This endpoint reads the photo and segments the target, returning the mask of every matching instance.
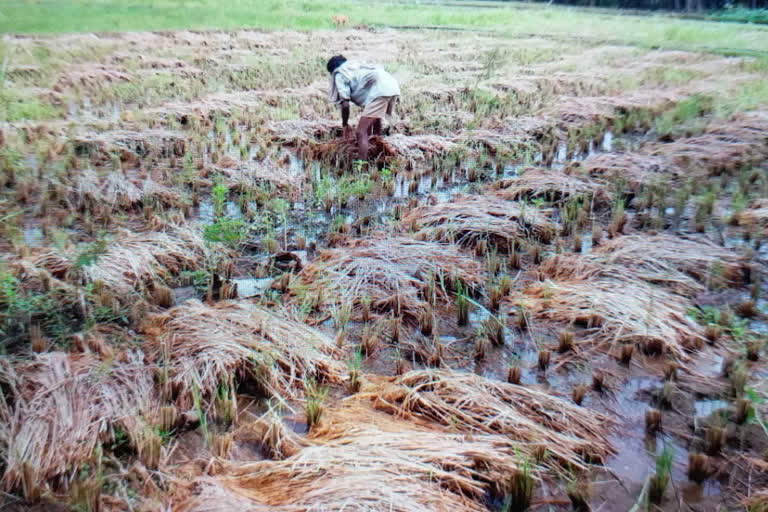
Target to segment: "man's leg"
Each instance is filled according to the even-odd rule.
[[[367,117],[361,117],[358,124],[356,132],[358,145],[359,157],[360,160],[367,160],[369,147],[369,139],[372,127],[379,118]]]

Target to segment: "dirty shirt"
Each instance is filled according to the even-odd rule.
[[[334,71],[331,77],[329,100],[338,104],[348,99],[360,107],[364,107],[377,98],[382,97],[400,96],[400,88],[395,78],[381,67],[354,62],[346,61]]]

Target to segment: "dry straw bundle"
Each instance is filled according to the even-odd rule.
[[[471,245],[481,240],[487,240],[489,244],[503,250],[507,250],[521,238],[531,237],[547,242],[556,234],[556,225],[546,219],[542,213],[531,206],[487,196],[456,197],[454,202],[418,207],[409,212],[402,222],[405,227],[415,232],[415,236],[432,240]]]
[[[583,468],[585,455],[590,460],[602,460],[613,451],[607,435],[612,423],[608,417],[585,409],[533,387],[513,385],[470,374],[447,371],[415,370],[396,378],[390,386],[368,393],[367,397],[375,400],[376,406],[404,418],[422,417],[441,425],[470,433],[502,434],[517,442],[520,452],[532,457],[544,448],[551,453],[556,464],[578,468]]]
[[[270,394],[284,398],[294,398],[303,390],[307,380],[314,379],[321,382],[340,383],[345,372],[345,366],[337,360],[339,353],[332,340],[321,333],[301,323],[281,316],[248,303],[229,302],[210,307],[198,301],[189,301],[148,322],[147,331],[153,338],[151,345],[158,365],[169,368],[169,377],[172,388],[177,390],[180,403],[188,405],[192,403],[192,392],[197,386],[204,396],[212,396],[220,384],[230,382],[233,374],[254,381]]]
[[[652,235],[637,234],[618,237],[603,243],[590,254],[578,257],[556,256],[545,261],[539,270],[548,278],[571,280],[586,280],[598,277],[607,277],[629,281],[638,280],[665,286],[681,294],[692,296],[705,290],[707,284],[728,285],[743,284],[749,266],[740,255],[702,238],[682,238],[666,234]]]
[[[526,290],[522,303],[529,314],[539,318],[570,324],[582,325],[591,329],[584,338],[591,342],[605,344],[638,343],[649,353],[659,354],[667,350],[682,360],[688,359],[684,349],[697,347],[704,339],[699,326],[685,315],[693,303],[679,295],[665,289],[640,281],[602,277],[582,280],[560,280],[536,284]]]
[[[159,276],[177,274],[183,270],[195,270],[203,263],[204,253],[204,242],[199,233],[190,228],[179,228],[171,232],[152,232],[121,237],[112,242],[107,252],[98,258],[97,262],[85,268],[85,277],[91,281],[102,280],[108,287],[121,294],[128,294],[138,288],[141,284],[153,281]]]
[[[636,153],[605,153],[588,156],[582,163],[581,169],[586,175],[612,182],[623,180],[631,191],[638,192],[643,186],[676,178],[683,175],[683,171],[671,159],[660,156],[654,156]]]
[[[541,168],[529,168],[518,177],[499,181],[493,184],[496,195],[506,200],[533,199],[539,197],[555,201],[559,201],[574,197],[590,197],[598,205],[606,205],[612,203],[612,196],[606,187],[605,183],[574,174],[567,174],[561,171]]]
[[[703,169],[714,172],[732,172],[744,165],[761,163],[768,155],[768,113],[758,111],[738,115],[725,122],[712,125],[701,135],[679,139],[670,143],[649,145],[645,150],[654,155],[665,155],[685,169]]]
[[[406,314],[414,318],[427,306],[431,289],[437,300],[446,302],[450,299],[448,293],[459,281],[465,289],[476,289],[483,284],[483,269],[475,260],[459,251],[455,246],[406,238],[357,240],[346,247],[324,251],[319,258],[306,267],[291,284],[292,299],[297,302],[309,301],[322,308],[342,307],[348,305],[353,307],[352,313],[356,318],[367,303],[372,311],[393,311],[398,314]]]
[[[120,425],[135,441],[142,426],[140,418],[156,401],[151,371],[144,363],[142,353],[123,352],[107,369],[103,362],[93,356],[51,352],[25,360],[5,361],[0,371],[0,379],[10,392],[13,403],[9,408],[4,399],[0,415],[3,425],[0,432],[3,457],[6,462],[3,485],[6,490],[20,493],[32,501],[47,492],[65,492],[73,478],[77,476],[78,465],[83,462],[93,463],[96,446],[110,437],[114,427]]]

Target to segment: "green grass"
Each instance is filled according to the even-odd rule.
[[[394,25],[452,27],[471,29],[490,29],[506,35],[535,34],[632,44],[648,47],[707,49],[728,53],[755,53],[768,52],[768,27],[681,19],[661,14],[644,16],[624,15],[612,10],[590,10],[561,6],[534,5],[511,2],[489,2],[494,8],[474,8],[453,4],[430,4],[399,2],[377,3],[374,10],[369,2],[302,0],[275,1],[233,0],[222,2],[215,0],[170,0],[151,2],[144,0],[14,0],[4,2],[0,9],[0,31],[7,33],[37,33],[187,29],[232,29],[249,27],[272,29],[310,29],[333,28],[332,15],[339,14],[349,15],[350,25]]]

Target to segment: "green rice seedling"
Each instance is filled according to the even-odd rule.
[[[456,298],[457,320],[457,326],[466,326],[469,321],[469,315],[471,304],[471,302],[460,280],[457,284]]]
[[[648,496],[650,502],[657,505],[661,503],[667,488],[669,484],[673,459],[673,451],[666,445],[663,451],[656,459],[656,472],[651,476]]]
[[[513,470],[508,479],[503,485],[504,491],[504,510],[511,512],[523,512],[529,509],[532,500],[535,483],[529,460],[523,460],[522,464]]]
[[[217,422],[222,425],[227,426],[232,425],[237,415],[237,402],[234,390],[232,386],[227,384],[222,384],[218,387],[214,402],[214,408]]]
[[[324,403],[328,396],[329,390],[328,388],[319,386],[315,380],[309,380],[305,386],[306,391],[305,412],[308,427],[311,429],[319,424],[324,408]]]

